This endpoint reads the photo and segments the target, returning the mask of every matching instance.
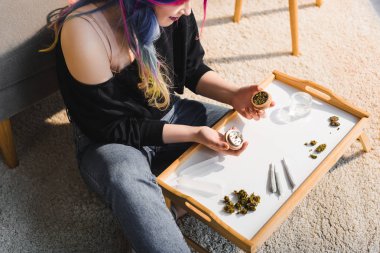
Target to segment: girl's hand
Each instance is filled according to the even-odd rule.
[[[223,154],[239,156],[246,148],[248,144],[248,142],[244,141],[242,148],[238,150],[233,150],[229,149],[229,146],[225,139],[224,135],[213,129],[209,127],[205,126],[201,127],[197,133],[195,141],[215,151]]]
[[[258,120],[261,118],[265,117],[265,110],[259,110],[253,107],[251,100],[252,96],[263,89],[260,86],[256,85],[252,85],[248,86],[245,86],[240,88],[233,94],[232,95],[231,103],[230,105],[239,113],[243,116],[248,119],[253,119]],[[272,107],[276,104],[273,100],[269,107]]]

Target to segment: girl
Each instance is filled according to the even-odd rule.
[[[185,86],[196,93],[230,105],[246,118],[257,120],[264,115],[264,111],[257,111],[251,106],[250,97],[261,89],[254,85],[243,87],[236,86],[222,79],[203,62],[204,51],[200,43],[196,21],[191,9],[191,0],[81,0],[61,10],[55,22],[56,40],[50,49],[55,47],[57,59],[57,72],[60,84],[60,90],[66,106],[69,118],[73,126],[76,146],[76,154],[81,175],[89,187],[96,192],[111,209],[136,252],[190,252],[188,247],[165,202],[160,188],[154,178],[194,142],[204,145],[218,152],[229,155],[239,155],[247,146],[247,141],[239,151],[230,150],[222,135],[210,127],[229,111],[225,108],[197,101],[178,98],[178,94],[182,94]],[[204,0],[205,17],[207,0]],[[172,208],[174,216],[177,212]]]

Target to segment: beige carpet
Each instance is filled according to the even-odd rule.
[[[366,131],[372,142],[373,150],[364,154],[359,143],[353,144],[339,161],[299,205],[290,216],[258,251],[264,252],[380,252],[380,154],[379,143],[380,53],[380,0],[326,0],[322,8],[315,7],[312,1],[300,0],[299,23],[301,57],[289,56],[291,46],[287,1],[281,0],[265,0],[245,1],[241,24],[231,23],[234,1],[210,0],[206,25],[203,35],[203,43],[207,53],[206,61],[224,77],[241,85],[259,82],[275,69],[325,85],[357,106],[371,113],[371,121]],[[20,166],[15,170],[8,170],[0,161],[0,252],[124,252],[126,247],[121,231],[111,214],[93,194],[88,192],[77,171],[71,133],[60,96],[55,94],[12,118]],[[179,224],[183,231],[194,238],[212,252],[240,252],[240,250],[196,220],[190,217],[184,217]],[[198,18],[202,17],[200,1],[193,1]]]

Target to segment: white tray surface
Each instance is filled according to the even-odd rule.
[[[177,188],[181,192],[195,199],[210,210],[219,218],[238,233],[250,240],[274,214],[290,196],[292,192],[284,174],[281,160],[284,156],[296,182],[294,192],[349,132],[360,119],[346,112],[313,97],[312,112],[307,116],[286,124],[278,118],[280,109],[289,105],[291,95],[298,90],[275,79],[266,90],[271,94],[276,106],[267,110],[267,117],[258,121],[252,120],[247,120],[239,115],[222,128],[220,132],[224,133],[234,125],[242,132],[244,139],[250,143],[247,148],[239,157],[223,156],[224,160],[216,166],[210,166],[203,172],[191,176],[196,180],[221,184],[223,188],[222,194],[218,196],[207,197],[194,191]],[[225,195],[229,195],[232,200],[236,200],[231,193],[244,188],[249,194],[253,192],[261,196],[261,201],[255,212],[250,212],[246,215],[228,214],[223,211],[223,204],[222,200]],[[203,161],[217,155],[217,153],[203,147],[194,153],[164,181],[176,189],[178,173],[193,164]],[[268,173],[270,163],[274,163],[279,172],[283,188],[282,196],[269,192]],[[323,143],[327,144],[326,150],[317,156],[319,157],[314,160],[309,157],[309,150],[316,147]],[[334,115],[338,116],[341,124],[339,128],[329,126],[328,118]],[[315,140],[319,143],[314,147],[306,146],[303,143]]]

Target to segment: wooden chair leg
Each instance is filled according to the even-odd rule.
[[[235,0],[235,11],[233,19],[233,22],[240,22],[241,17],[242,9],[243,0]]]
[[[292,55],[297,56],[299,56],[300,55],[298,41],[298,1],[296,0],[289,0],[289,5],[290,25],[291,29],[292,45]]]
[[[361,143],[364,151],[367,152],[369,152],[371,148],[370,142],[368,136],[363,132],[362,132],[359,137],[358,139]]]
[[[323,3],[323,0],[316,0],[316,6],[320,7]]]
[[[4,159],[6,165],[10,168],[14,168],[18,166],[18,161],[16,153],[15,146],[13,140],[12,130],[11,127],[11,123],[9,119],[5,119],[5,120],[0,121],[0,151],[2,152]]]

